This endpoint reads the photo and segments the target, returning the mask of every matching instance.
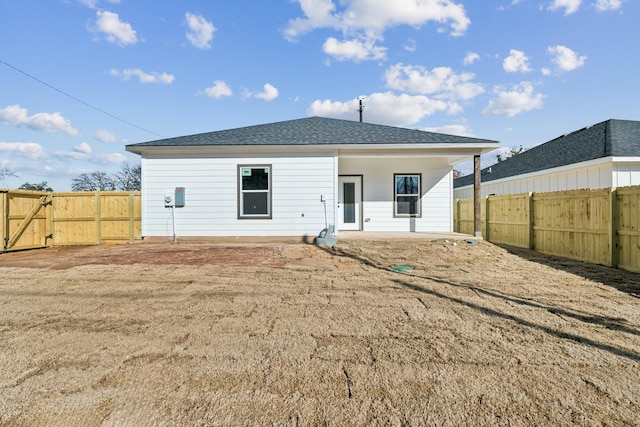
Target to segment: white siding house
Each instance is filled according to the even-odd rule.
[[[324,224],[324,209],[319,197],[324,194],[332,207],[336,172],[335,157],[325,153],[310,155],[276,155],[264,153],[251,155],[223,156],[184,155],[175,157],[151,157],[142,159],[142,198],[143,236],[172,236],[172,210],[165,208],[164,195],[174,192],[175,187],[185,187],[185,208],[175,208],[176,222],[176,233],[181,236],[274,236],[304,235]],[[238,220],[238,165],[270,166],[272,185],[271,218]]]
[[[640,185],[640,122],[624,120],[609,120],[562,136],[528,150],[518,155],[481,170],[481,191],[483,197],[492,194],[511,194],[529,192],[548,192],[589,188],[593,189]],[[454,187],[454,197],[458,199],[473,198],[473,176],[469,175],[455,180]]]
[[[339,175],[362,175],[364,179],[363,186],[363,198],[366,202],[362,209],[362,231],[401,231],[424,232],[430,231],[447,232],[452,231],[452,166],[448,164],[445,159],[425,156],[415,156],[396,159],[384,157],[348,157],[339,159]],[[413,217],[402,217],[394,216],[394,175],[399,173],[416,174],[421,174],[422,195],[420,202],[421,215]]]
[[[142,237],[166,237],[175,234],[185,237],[314,237],[327,225],[335,225],[336,230],[379,231],[452,231],[453,188],[452,168],[455,163],[497,148],[498,142],[348,121],[315,117],[128,145],[127,150],[142,155]],[[174,196],[177,187],[185,197],[184,207],[166,207],[165,196]]]

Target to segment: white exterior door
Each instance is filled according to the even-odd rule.
[[[357,231],[361,230],[361,215],[362,193],[362,176],[339,176],[338,220],[338,230]]]

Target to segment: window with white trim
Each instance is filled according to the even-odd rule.
[[[272,219],[271,206],[271,165],[238,165],[238,219]]]
[[[421,217],[421,174],[394,174],[394,217]]]

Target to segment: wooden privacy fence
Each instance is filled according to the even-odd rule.
[[[626,188],[591,190],[579,190],[545,193],[529,193],[489,196],[482,200],[482,234],[486,240],[535,250],[554,255],[640,272],[640,217],[637,212],[640,201],[640,187],[624,187]],[[454,208],[454,230],[461,233],[473,234],[473,199],[457,199]]]
[[[140,192],[88,192],[54,193],[0,189],[0,244],[2,251],[27,249],[51,246],[131,242],[141,237],[141,205]]]

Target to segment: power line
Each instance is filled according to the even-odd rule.
[[[121,118],[93,105],[86,102],[44,81],[12,65],[1,59],[0,62],[1,63],[24,75],[49,88],[54,90],[63,95],[81,104],[128,125],[161,138],[164,138],[164,136],[154,132]]]

